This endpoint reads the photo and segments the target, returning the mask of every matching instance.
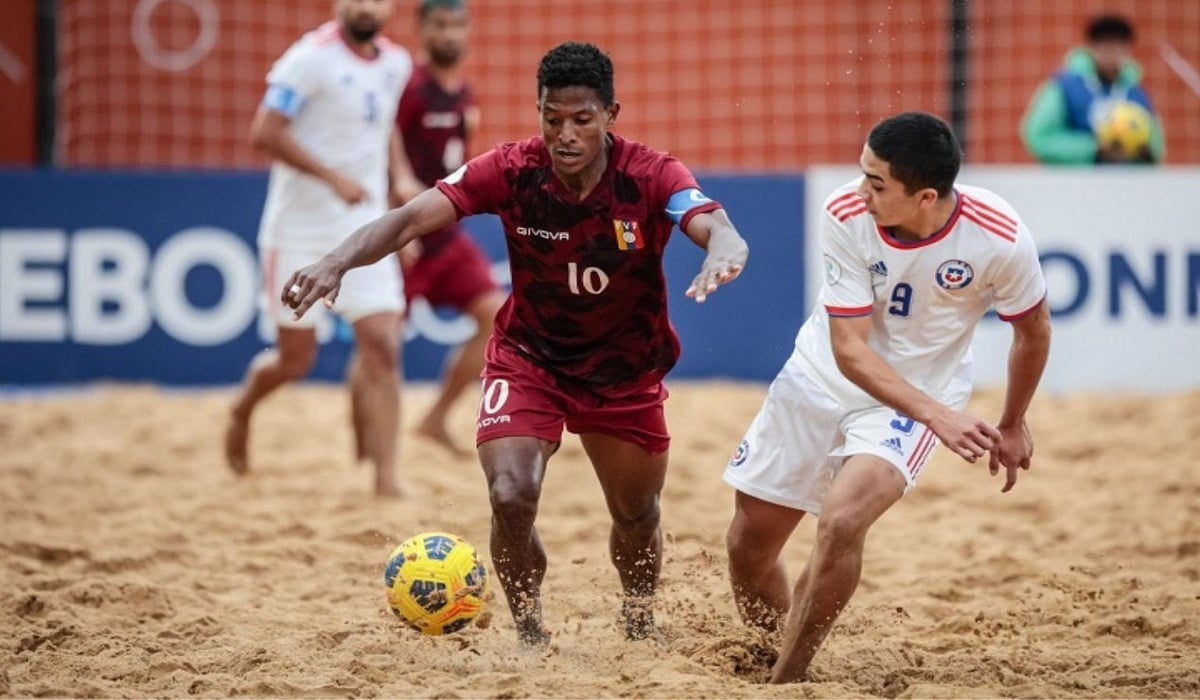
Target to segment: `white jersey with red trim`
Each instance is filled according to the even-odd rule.
[[[979,187],[955,185],[956,206],[945,227],[930,238],[914,242],[899,240],[877,225],[857,191],[860,179],[837,188],[825,202],[820,234],[825,274],[819,304],[797,334],[793,360],[844,405],[854,410],[880,404],[841,374],[832,355],[828,316],[872,316],[873,326],[869,343],[907,382],[943,401],[962,387],[951,386],[962,365],[970,362],[970,345],[976,324],[991,307],[1009,322],[1038,307],[1047,291],[1032,235],[1013,208],[997,194]]]
[[[300,38],[275,62],[268,75],[263,105],[290,118],[290,134],[314,159],[364,187],[368,198],[358,205],[347,205],[327,183],[277,160],[271,166],[269,185],[259,232],[259,246],[297,248],[324,251],[334,247],[359,226],[380,216],[387,211],[387,174],[389,143],[399,99],[412,73],[412,60],[407,50],[382,38],[376,39],[377,57],[365,58],[344,41],[337,21],[330,21]]]

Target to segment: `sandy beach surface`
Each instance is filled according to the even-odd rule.
[[[474,457],[456,458],[409,429],[434,396],[430,385],[413,385],[405,393],[402,477],[407,497],[389,501],[370,496],[370,467],[353,463],[346,397],[338,385],[307,384],[287,388],[265,403],[255,418],[250,476],[238,480],[223,465],[219,444],[231,390],[174,391],[148,386],[101,385],[75,392],[0,398],[0,696],[578,698],[1013,697],[1200,698],[1200,390],[1159,397],[1039,396],[1030,416],[1037,447],[1034,466],[1010,494],[1000,495],[1001,480],[940,450],[917,487],[880,521],[869,538],[862,586],[813,663],[810,683],[781,687],[762,685],[776,642],[739,624],[728,590],[724,535],[733,504],[720,472],[766,393],[764,384],[672,381],[667,413],[675,441],[663,503],[665,555],[658,613],[666,644],[624,641],[616,622],[619,584],[607,556],[608,517],[594,476],[574,435],[551,462],[537,524],[551,560],[543,600],[554,641],[546,652],[521,651],[498,586],[492,580],[489,626],[439,638],[424,637],[404,626],[386,607],[381,573],[388,552],[399,540],[426,529],[458,532],[487,553],[489,515],[484,479]],[[786,551],[792,574],[798,572],[812,542],[814,522],[803,522]],[[1000,391],[978,393],[972,408],[992,420],[999,414]],[[466,399],[455,410],[461,441],[470,442],[474,409]]]

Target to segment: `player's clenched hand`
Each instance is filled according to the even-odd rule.
[[[367,199],[368,193],[361,185],[353,180],[343,177],[339,175],[334,177],[330,184],[342,200],[348,204],[353,205],[357,204]]]
[[[929,427],[944,445],[966,461],[974,463],[998,444],[1002,437],[1001,433],[993,426],[982,420],[965,412],[946,409],[944,413],[929,421]]]
[[[686,291],[686,296],[693,298],[699,303],[703,303],[708,295],[717,289],[719,285],[725,284],[738,277],[744,267],[746,256],[715,254],[711,252],[706,257],[700,272]]]
[[[1026,423],[1022,421],[1019,425],[999,427],[1001,437],[998,443],[992,448],[989,463],[989,470],[992,475],[996,475],[1002,466],[1006,471],[1006,480],[1001,492],[1008,492],[1016,484],[1019,469],[1029,470],[1033,453],[1033,440]]]
[[[414,198],[426,189],[425,185],[419,180],[411,176],[407,177],[402,176],[397,181],[390,191],[390,205],[394,208],[403,205]]]
[[[332,307],[338,295],[342,274],[340,267],[332,258],[326,256],[317,262],[291,274],[283,288],[281,298],[283,303],[294,310],[294,319],[300,319],[318,300],[323,300],[327,307]]]

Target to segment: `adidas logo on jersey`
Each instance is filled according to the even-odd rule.
[[[885,261],[879,260],[870,265],[869,270],[872,274],[886,277],[888,273]]]
[[[887,447],[902,455],[904,454],[902,442],[899,438],[894,437],[883,440],[880,444],[882,446]]]

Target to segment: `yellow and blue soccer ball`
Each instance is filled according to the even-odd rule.
[[[406,540],[393,550],[388,558],[384,574],[388,603],[393,612],[424,634],[439,635],[458,631],[469,625],[482,609],[486,587],[487,571],[474,547],[459,536],[442,532],[428,532],[416,535]]]
[[[1102,148],[1115,148],[1127,157],[1136,157],[1149,143],[1153,127],[1153,116],[1142,105],[1128,101],[1122,101],[1113,106],[1098,123],[1095,130],[1097,140]]]

